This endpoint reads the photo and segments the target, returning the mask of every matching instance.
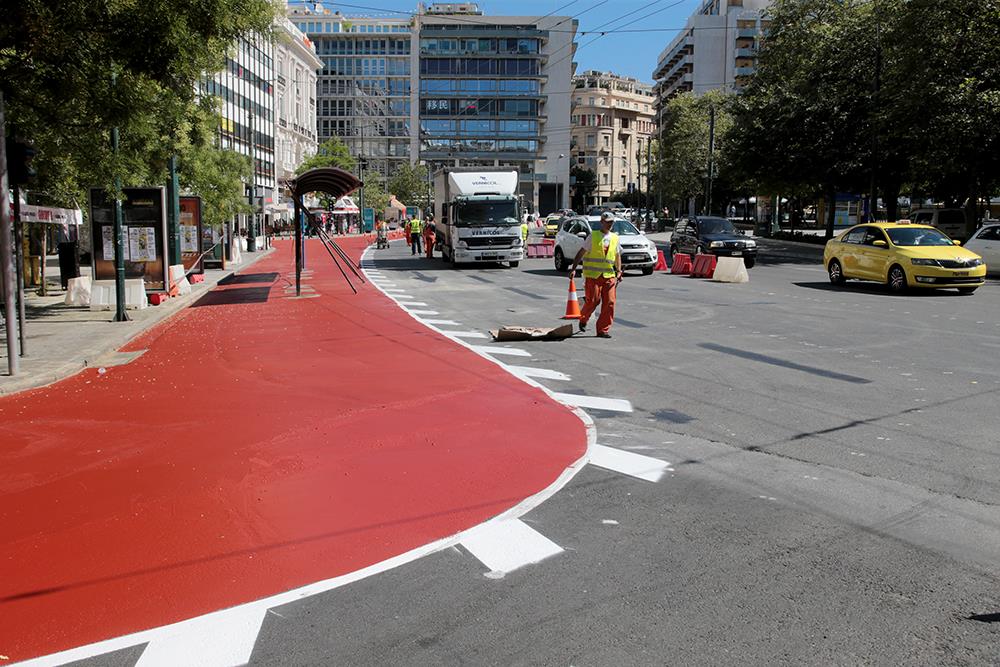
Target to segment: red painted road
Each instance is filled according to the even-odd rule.
[[[317,298],[296,299],[285,291],[293,274],[291,242],[279,242],[276,252],[124,348],[147,351],[134,362],[99,373],[95,368],[48,387],[0,399],[0,654],[17,661],[181,620],[356,570],[478,524],[543,489],[586,450],[585,426],[567,409],[468,350],[420,326],[369,284],[355,297],[316,241],[307,249]],[[363,249],[360,238],[343,243],[354,257]]]

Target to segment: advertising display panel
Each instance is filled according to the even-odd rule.
[[[163,291],[169,279],[166,252],[166,210],[165,187],[143,187],[139,188],[123,188],[122,214],[123,222],[123,249],[126,279],[142,278],[147,290]],[[113,201],[103,189],[91,188],[90,193],[90,217],[93,243],[92,262],[94,280],[115,280],[114,233],[114,210]]]
[[[203,273],[204,269],[201,254],[213,245],[203,246],[204,233],[201,212],[201,198],[194,196],[181,196],[179,200],[180,206],[180,232],[181,258],[186,273]]]

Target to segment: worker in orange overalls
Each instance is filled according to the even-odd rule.
[[[436,238],[436,228],[432,217],[428,216],[423,229],[423,238],[426,254],[426,258],[431,259],[433,258],[433,250]]]

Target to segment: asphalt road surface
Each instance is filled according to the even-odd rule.
[[[505,574],[497,572],[463,547],[451,548],[330,592],[271,610],[256,641],[250,665],[341,665],[1000,664],[1000,450],[997,435],[1000,378],[1000,285],[992,282],[970,297],[948,292],[894,296],[874,284],[832,288],[814,253],[765,246],[748,285],[728,285],[664,274],[628,274],[618,293],[618,315],[611,341],[594,338],[594,330],[566,341],[500,344],[469,337],[468,344],[526,350],[531,357],[496,356],[499,360],[569,377],[537,380],[553,391],[579,395],[596,424],[597,443],[665,462],[666,472],[656,481],[588,464],[556,495],[523,517],[523,523],[561,549],[555,555]],[[380,272],[439,322],[440,329],[482,333],[502,325],[556,326],[565,310],[568,280],[546,260],[527,260],[514,270],[497,266],[455,269],[441,261],[413,257],[400,243],[372,255]],[[128,662],[139,648],[87,664]]]

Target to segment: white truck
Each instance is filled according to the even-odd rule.
[[[519,175],[516,171],[478,167],[463,168],[445,168],[434,173],[434,211],[438,245],[445,261],[451,261],[456,267],[463,263],[506,262],[512,267],[516,267],[524,256],[525,249],[521,237],[521,206],[517,191]]]

